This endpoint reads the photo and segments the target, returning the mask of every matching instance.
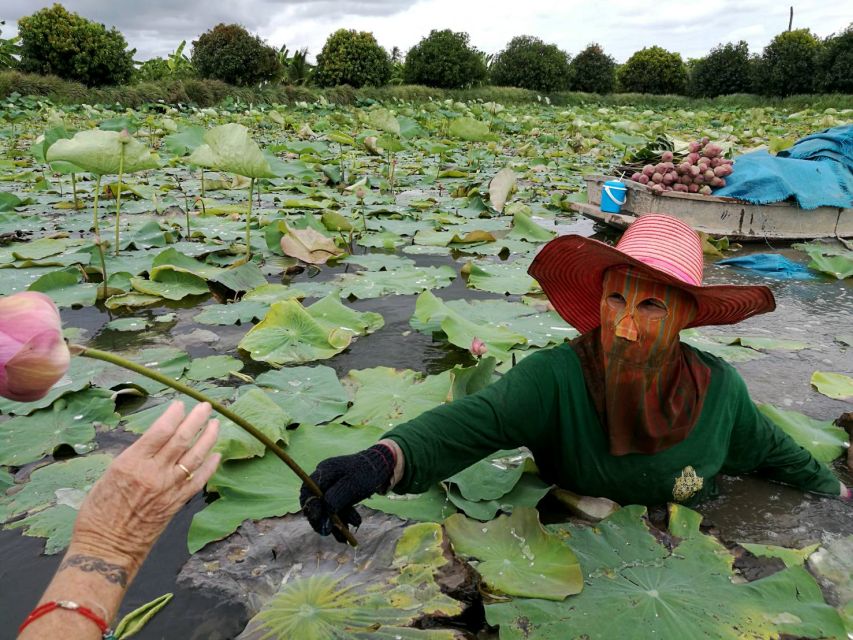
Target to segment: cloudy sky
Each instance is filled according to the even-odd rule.
[[[189,41],[219,22],[238,22],[277,47],[286,44],[291,50],[308,46],[311,58],[319,52],[328,34],[342,27],[372,31],[381,45],[389,49],[395,45],[405,51],[431,30],[449,28],[470,33],[473,45],[484,51],[497,52],[515,35],[535,35],[574,54],[595,40],[620,62],[644,46],[659,45],[680,52],[685,58],[701,56],[720,42],[747,40],[752,51],[760,51],[774,35],[788,27],[788,4],[770,0],[700,0],[667,2],[562,0],[158,0],[64,0],[63,5],[83,16],[121,29],[140,61],[172,51],[183,38]],[[794,28],[808,27],[821,37],[841,30],[853,21],[853,2],[841,0],[808,0],[795,5]],[[54,0],[1,0],[0,19],[6,19],[3,36],[14,33],[17,19],[49,4]]]

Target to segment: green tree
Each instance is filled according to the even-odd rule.
[[[822,47],[820,42],[807,28],[779,33],[764,50],[759,71],[759,81],[756,86],[760,92],[768,95],[781,96],[813,93],[818,67],[817,61]]]
[[[616,80],[616,64],[614,59],[605,53],[601,46],[596,43],[591,43],[571,61],[571,79],[570,88],[575,91],[579,91],[603,94],[612,93]]]
[[[17,68],[20,55],[20,37],[16,36],[11,38],[0,38],[0,70],[13,69]],[[5,21],[0,20],[0,26],[5,25]],[[3,29],[0,29],[1,34]]]
[[[487,76],[487,68],[486,63],[478,50],[469,44],[469,37],[467,33],[448,30],[432,30],[428,36],[424,38],[408,52],[404,66],[404,79],[407,84],[417,84],[446,89],[474,86],[485,81]]]
[[[200,77],[217,79],[234,85],[245,86],[253,85],[279,77],[281,70],[276,51],[257,36],[252,35],[242,26],[235,24],[224,24],[220,23],[193,42],[192,64]]]
[[[387,83],[391,75],[391,59],[387,52],[377,42],[372,33],[361,31],[341,29],[329,36],[317,58],[317,63],[314,76],[316,82],[321,86],[349,85],[356,88],[364,86],[381,86]]]
[[[133,73],[133,55],[136,50],[128,50],[124,36],[114,28],[108,30],[104,25],[90,21],[67,10],[58,3],[19,19],[18,26],[21,45],[19,66],[22,71],[56,76],[94,86],[126,83]]]
[[[691,95],[703,97],[712,97],[737,93],[748,93],[752,87],[752,81],[748,45],[744,40],[737,43],[721,44],[711,50],[707,56],[691,62],[689,87]]]
[[[686,91],[687,81],[687,69],[679,53],[668,51],[658,46],[653,46],[641,50],[633,54],[619,70],[618,81],[623,91],[640,93],[661,94],[682,94]]]
[[[818,88],[821,92],[853,94],[853,23],[842,33],[829,36],[824,42],[817,59],[818,73]]]
[[[553,44],[546,44],[541,39],[530,36],[517,36],[510,41],[506,47],[493,60],[490,72],[492,84],[503,86],[510,86],[545,92],[553,92],[565,90],[568,86],[569,74],[569,55]]]

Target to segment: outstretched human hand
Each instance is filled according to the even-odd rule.
[[[394,453],[388,445],[378,444],[358,453],[330,458],[322,461],[310,476],[325,494],[323,499],[318,498],[303,484],[300,493],[300,502],[305,516],[314,530],[324,536],[331,534],[340,542],[346,542],[342,532],[333,526],[331,519],[332,514],[337,514],[345,524],[357,527],[361,524],[361,518],[353,506],[375,493],[387,491],[394,473],[395,463]]]
[[[95,484],[81,507],[74,529],[74,540],[81,547],[116,557],[126,557],[131,566],[138,567],[176,512],[196,493],[201,490],[217,468],[221,455],[209,453],[218,436],[218,420],[208,420],[212,407],[206,403],[199,404],[184,418],[184,403],[174,402],[158,420],[132,445],[116,457],[100,480]]]

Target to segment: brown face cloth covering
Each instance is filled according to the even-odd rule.
[[[582,364],[586,385],[610,442],[610,454],[617,456],[633,453],[652,454],[672,447],[686,438],[698,420],[710,379],[710,370],[694,352],[680,343],[678,334],[695,316],[696,304],[690,295],[679,288],[644,278],[627,267],[613,267],[605,273],[601,306],[601,327],[582,335],[570,344]]]

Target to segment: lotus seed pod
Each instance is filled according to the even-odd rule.
[[[661,158],[663,162],[671,162],[673,159],[673,153],[670,151],[666,151],[662,154]]]
[[[663,180],[663,176],[661,173],[657,172],[655,173],[654,173],[652,177],[652,182],[660,184]]]
[[[690,193],[697,193],[699,189],[699,185],[695,184],[689,184],[691,185],[687,185],[689,194]]]
[[[649,176],[645,174],[640,174],[638,181],[642,184],[648,184],[650,180]]]
[[[703,195],[711,195],[712,191],[711,192],[711,187],[707,185],[703,185],[699,190],[699,193]]]
[[[648,164],[643,167],[642,173],[646,175],[650,178],[655,173],[655,169],[654,165]]]
[[[642,174],[638,172],[634,172],[636,173],[633,173],[630,179],[633,181],[637,182]]]

